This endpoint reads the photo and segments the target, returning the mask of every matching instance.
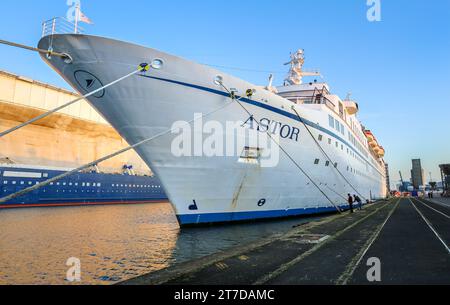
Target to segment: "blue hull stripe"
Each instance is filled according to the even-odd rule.
[[[240,101],[259,107],[263,108],[282,115],[294,120],[304,123],[309,126],[325,133],[337,139],[348,147],[364,160],[381,175],[384,176],[378,169],[373,166],[371,162],[366,159],[360,152],[353,147],[345,140],[338,135],[331,131],[323,127],[304,118],[300,117],[300,118],[295,114],[279,109],[269,105],[246,98],[237,96],[235,96],[240,99]],[[187,83],[168,79],[145,75],[138,74],[143,77],[162,81],[176,84],[200,90],[223,96],[228,97],[230,95],[226,92],[202,86]]]
[[[298,216],[305,215],[311,215],[325,213],[336,212],[336,207],[322,207],[320,208],[294,209],[288,210],[255,211],[241,212],[195,214],[176,215],[181,226],[182,225],[189,225],[213,223],[240,221],[275,218]],[[348,208],[347,204],[339,207],[343,210],[349,209]]]

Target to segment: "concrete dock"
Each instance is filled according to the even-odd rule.
[[[120,284],[162,285],[251,285],[346,284],[450,284],[450,201],[443,201],[409,198],[397,198],[387,201],[382,201],[364,207],[362,211],[348,212],[305,224],[295,228],[285,234],[272,236],[254,243],[241,246],[126,281]],[[374,274],[379,274],[379,279],[369,281],[367,275],[372,267],[378,268]],[[373,262],[374,257],[380,264]]]

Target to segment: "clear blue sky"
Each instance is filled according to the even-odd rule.
[[[86,25],[88,33],[132,41],[204,63],[261,70],[285,71],[283,64],[288,60],[289,52],[302,48],[306,49],[307,68],[318,68],[334,91],[343,97],[350,91],[360,105],[360,120],[373,131],[387,151],[386,160],[390,163],[392,179],[397,181],[399,168],[406,178],[410,178],[411,158],[421,157],[427,175],[431,171],[434,179],[438,179],[438,163],[450,162],[450,142],[448,137],[450,123],[450,0],[381,0],[382,22],[370,22],[366,18],[366,0],[317,0],[267,1],[262,0],[218,1],[155,1],[133,0],[128,1],[84,0],[81,5],[84,13],[96,23],[92,26]],[[55,16],[64,16],[68,8],[65,0],[17,0],[1,2],[0,38],[36,46],[41,34],[41,22]],[[33,53],[0,45],[0,69],[27,76],[63,87],[68,86]],[[226,70],[255,84],[266,84],[268,75],[264,73]],[[276,82],[281,83],[285,73],[276,73]]]

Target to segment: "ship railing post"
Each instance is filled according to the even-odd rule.
[[[42,37],[46,36],[45,35],[46,27],[46,22],[43,22],[42,25]]]
[[[52,30],[51,34],[54,35],[55,34],[56,26],[56,18],[54,18],[52,22]]]

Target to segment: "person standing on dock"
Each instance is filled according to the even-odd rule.
[[[355,193],[354,197],[354,201],[358,203],[358,210],[362,210],[362,201],[359,196],[358,197]]]
[[[349,193],[348,195],[348,201],[350,209],[350,213],[353,213],[354,212],[353,207],[353,201],[354,203],[353,198]]]

